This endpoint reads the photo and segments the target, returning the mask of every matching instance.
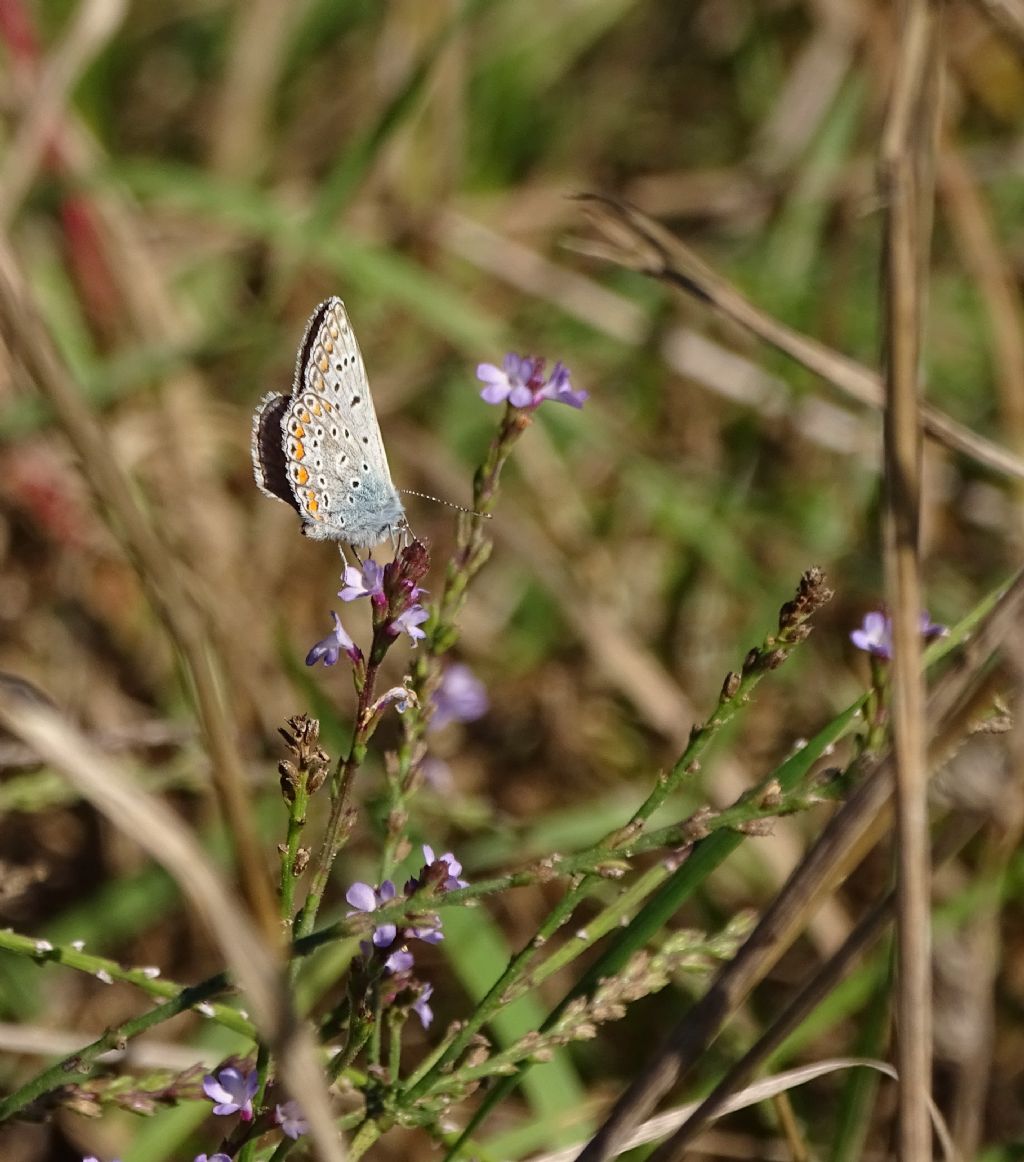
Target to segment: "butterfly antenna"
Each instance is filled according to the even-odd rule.
[[[465,506],[433,496],[429,494],[407,489],[398,489],[401,494],[412,496],[431,501],[469,515],[473,515],[485,519],[492,519],[492,514],[488,513],[483,513]]]

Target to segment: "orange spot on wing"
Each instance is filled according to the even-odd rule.
[[[317,514],[319,506],[314,493],[312,490],[308,490],[306,495],[307,497],[307,507],[309,512],[313,515]]]
[[[302,485],[306,484],[309,478],[309,473],[302,465],[296,467],[295,476],[296,484]]]

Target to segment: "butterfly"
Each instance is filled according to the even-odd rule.
[[[391,476],[360,350],[342,300],[333,296],[319,305],[309,319],[299,350],[291,395],[269,392],[260,402],[253,417],[251,449],[255,482],[263,493],[293,506],[302,520],[301,532],[311,539],[345,541],[354,549],[368,549],[389,538],[393,540],[408,533],[404,508]]]

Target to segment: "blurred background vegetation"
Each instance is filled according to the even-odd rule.
[[[664,287],[580,255],[570,244],[588,232],[573,193],[612,191],[657,216],[763,310],[872,367],[879,361],[880,214],[873,169],[895,50],[891,6],[868,0],[437,0],[250,0],[240,3],[2,0],[0,217],[50,331],[119,460],[201,607],[247,765],[268,853],[281,836],[276,726],[301,709],[320,716],[333,755],[346,737],[352,695],[344,671],[306,671],[301,658],[329,626],[340,565],[332,548],[302,540],[295,515],[256,492],[248,459],[250,413],[264,391],[287,388],[306,316],[329,293],[343,297],[362,346],[396,484],[464,502],[498,416],[479,399],[474,367],[512,350],[563,360],[591,397],[583,412],[544,407],[506,472],[492,560],[473,591],[458,652],[487,685],[492,708],[482,721],[437,736],[446,779],[418,799],[414,829],[438,850],[455,848],[472,877],[525,856],[582,845],[620,822],[714,702],[724,676],[765,633],[805,567],[822,565],[838,594],[808,646],[767,684],[683,808],[728,802],[858,694],[868,672],[847,634],[882,592],[878,521],[880,422],[807,372]],[[5,357],[0,369],[0,668],[32,682],[169,797],[217,851],[216,808],[180,664],[117,537],[92,502],[69,445],[22,369]],[[1019,288],[1024,267],[1024,33],[1012,6],[954,0],[945,9],[947,63],[926,350],[928,398],[966,424],[1024,453],[1024,356]],[[14,884],[4,922],[194,980],[219,964],[169,882],[134,847],[10,741],[4,743],[0,855]],[[974,1052],[984,1083],[958,1125],[967,1152],[1019,1158],[996,1144],[1024,1140],[1024,979],[1019,874],[988,932],[1006,943],[986,961],[996,1036],[981,1052],[961,1024],[978,969],[965,970],[963,895],[984,858],[985,838],[937,888],[948,914],[939,947],[938,1071],[956,1095],[958,1068]],[[1016,492],[991,474],[930,444],[926,450],[925,573],[931,614],[954,622],[1019,562],[1021,524]],[[4,1021],[96,1033],[138,1005],[132,992],[0,961]],[[434,1005],[443,1028],[531,932],[551,901],[542,891],[514,893],[492,910],[493,934],[468,958],[452,939],[438,949]],[[187,1117],[104,1130],[62,1113],[53,1126],[10,1131],[5,1160],[72,1159],[89,1150],[152,1160],[184,1152]],[[824,816],[815,814],[748,843],[680,923],[706,926],[769,897]],[[613,1096],[688,999],[678,988],[571,1058],[579,1093]],[[882,859],[829,906],[725,1039],[746,1042],[783,989],[847,931],[861,895],[886,883]],[[784,1062],[852,1048],[883,955]],[[707,1145],[715,1156],[768,1157],[778,1129],[765,1113],[732,1119]],[[344,871],[372,879],[380,772],[371,762],[361,792],[366,809]],[[454,539],[450,511],[410,498],[410,523],[442,562]],[[793,1098],[812,1139],[839,1081]],[[373,1156],[427,1157],[424,1143],[395,1134]],[[2,1068],[6,1085],[33,1063],[13,1041]],[[885,1091],[872,1145],[885,1151]]]

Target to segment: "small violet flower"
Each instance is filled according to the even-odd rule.
[[[405,933],[408,937],[417,939],[424,943],[434,945],[444,940],[444,935],[441,926],[440,918],[436,918],[434,921],[420,926],[407,928]]]
[[[464,663],[455,663],[446,668],[432,699],[434,709],[429,728],[437,731],[452,722],[468,722],[476,720],[486,713],[489,703],[485,686]]]
[[[416,1013],[419,1018],[424,1029],[427,1029],[433,1020],[433,1012],[428,1002],[433,992],[433,985],[429,984],[425,984],[418,998],[412,1006],[412,1010]]]
[[[873,655],[887,660],[891,658],[891,623],[888,617],[879,611],[871,611],[865,615],[861,627],[851,632],[850,639],[856,647]]]
[[[382,606],[387,600],[383,590],[384,568],[370,558],[362,563],[362,567],[346,566],[342,578],[344,585],[338,594],[341,599],[347,602],[368,596],[375,605]]]
[[[543,378],[544,360],[521,356],[510,352],[505,358],[502,369],[490,363],[479,364],[476,377],[485,385],[480,394],[485,401],[491,404],[499,404],[507,400],[512,406],[522,408],[535,408],[547,398],[580,409],[589,395],[586,391],[572,391],[568,369],[560,362],[556,363],[549,379]]]
[[[376,890],[364,882],[356,882],[348,890],[345,897],[347,902],[352,905],[354,911],[346,914],[350,916],[359,913],[370,914],[379,907],[393,900],[397,894],[393,881],[387,880],[381,884],[380,888]],[[373,945],[378,948],[387,948],[394,942],[397,934],[397,926],[392,923],[384,923],[375,927],[372,939]]]
[[[922,612],[920,616],[920,631],[926,643],[930,643],[939,638],[947,636],[950,632],[947,626],[937,623],[932,622],[930,616],[927,612]]]
[[[389,973],[396,974],[410,972],[414,965],[414,956],[407,948],[402,947],[388,956],[384,963],[385,968]]]
[[[425,631],[418,627],[429,618],[429,612],[420,604],[413,604],[392,621],[388,631],[396,637],[400,632],[406,632],[414,643],[426,637]]]
[[[871,611],[865,615],[861,627],[851,632],[850,637],[855,647],[883,660],[892,660],[892,625],[891,618],[880,611]],[[933,622],[927,612],[922,612],[920,616],[920,632],[927,643],[948,634],[948,627]]]
[[[447,866],[448,876],[440,885],[442,891],[450,891],[469,886],[468,882],[460,878],[462,870],[462,865],[450,851],[436,857],[432,848],[424,843],[422,849],[425,861],[428,868],[439,861]]]
[[[313,666],[319,661],[323,660],[325,666],[333,666],[338,660],[342,652],[347,653],[354,662],[362,655],[343,627],[337,614],[332,610],[335,627],[333,631],[326,637],[317,642],[310,650],[306,657],[305,662],[306,666]]]
[[[294,1100],[290,1100],[283,1104],[278,1104],[275,1108],[275,1119],[285,1135],[291,1139],[296,1140],[308,1131],[308,1123],[305,1118],[298,1103]]]
[[[206,1096],[215,1103],[213,1113],[217,1115],[229,1115],[239,1112],[243,1121],[250,1121],[253,1117],[252,1100],[258,1088],[258,1073],[254,1070],[245,1074],[233,1067],[228,1067],[219,1071],[216,1076],[208,1074],[203,1081],[203,1090]]]
[[[231,1162],[230,1156],[220,1152],[208,1156],[205,1152],[195,1157],[194,1162]]]

